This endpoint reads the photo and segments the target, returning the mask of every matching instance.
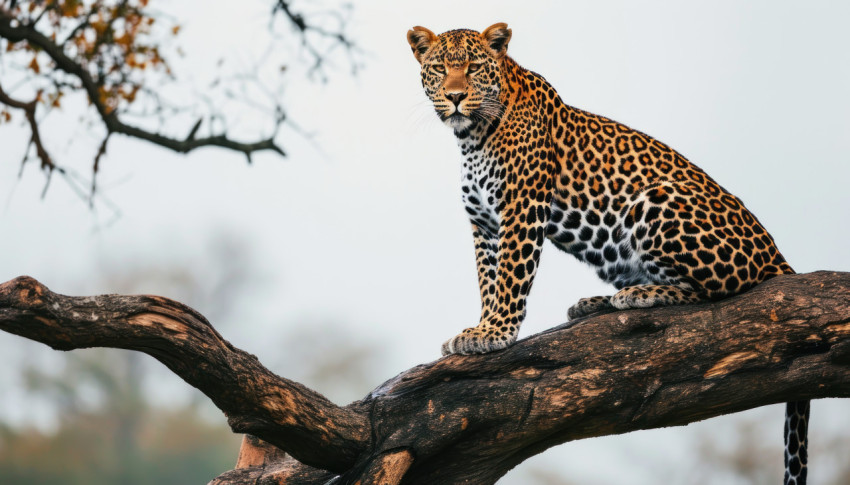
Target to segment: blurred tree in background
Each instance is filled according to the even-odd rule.
[[[242,153],[249,160],[256,151],[268,150],[285,155],[277,139],[281,126],[289,120],[281,100],[283,77],[288,65],[279,63],[275,79],[262,78],[258,68],[243,72],[223,71],[204,87],[188,87],[185,77],[190,77],[195,68],[175,69],[176,64],[189,63],[177,42],[184,19],[176,19],[161,9],[167,6],[146,0],[0,0],[0,124],[18,120],[28,126],[31,134],[21,166],[36,157],[48,180],[55,171],[92,203],[96,192],[96,177],[112,134],[122,134],[184,154],[202,147],[218,147]],[[294,41],[306,55],[299,60],[309,65],[309,75],[325,81],[325,64],[338,49],[347,52],[352,70],[356,70],[355,46],[345,32],[350,10],[347,4],[316,11],[290,0],[270,1],[268,27],[276,44]],[[55,134],[43,129],[46,118],[67,104],[80,111],[101,142],[92,148],[91,179],[89,183],[54,158],[46,140]],[[254,116],[264,119],[265,128],[237,138],[232,133],[241,131],[227,116],[235,111],[252,111]],[[86,105],[68,103],[75,98],[85,98]],[[228,62],[223,56],[217,62],[219,69]],[[268,52],[279,50],[273,44]]]
[[[11,485],[24,484],[178,484],[205,483],[217,474],[232,467],[239,440],[222,422],[214,423],[200,417],[196,406],[191,405],[174,409],[152,406],[145,398],[140,384],[145,372],[141,363],[142,355],[127,352],[111,353],[97,351],[68,355],[67,366],[56,377],[31,368],[29,380],[35,393],[55,396],[60,417],[58,429],[46,433],[33,428],[16,429],[7,423],[0,423],[0,483]],[[100,403],[95,407],[85,404],[93,390],[100,394]]]

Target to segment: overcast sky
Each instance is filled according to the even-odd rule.
[[[103,192],[121,211],[120,219],[106,227],[110,211],[104,206],[95,214],[57,179],[42,201],[39,197],[44,181],[33,163],[16,179],[27,132],[16,125],[0,127],[0,281],[28,273],[57,291],[114,292],[86,284],[86,276],[106,264],[193,258],[221,232],[239,232],[276,285],[258,295],[254,304],[261,317],[227,333],[227,339],[267,361],[297,342],[267,342],[262,325],[321,318],[340,322],[380,345],[388,366],[376,384],[411,366],[438,358],[441,342],[478,321],[479,305],[471,234],[460,199],[460,158],[451,132],[439,123],[421,90],[418,68],[404,37],[408,28],[420,24],[436,32],[465,27],[479,30],[503,20],[514,30],[508,52],[522,65],[547,77],[566,103],[613,118],[672,145],[744,201],[768,229],[798,273],[822,269],[850,271],[847,182],[850,177],[850,64],[849,3],[836,1],[784,2],[573,1],[547,2],[446,1],[401,2],[386,0],[355,3],[350,33],[364,50],[364,70],[350,79],[343,58],[325,86],[290,79],[282,101],[310,139],[288,130],[279,138],[289,157],[259,154],[250,168],[239,155],[209,148],[184,157],[137,141],[113,137],[99,178]],[[667,459],[682,463],[665,478],[688,482],[688,466],[698,460],[686,445],[697,432],[731,432],[736,418],[727,417],[692,426],[565,444],[533,461],[565,470],[579,483],[655,483]],[[188,55],[177,70],[203,80],[221,55],[250,66],[264,48],[269,2],[232,2],[195,0],[167,7],[183,26],[179,42]],[[581,297],[613,292],[589,269],[547,243],[521,338],[565,321],[566,308]],[[68,116],[52,125],[49,148],[57,159],[86,173],[98,138]],[[813,481],[818,473],[818,446],[829,433],[850,433],[850,408],[846,400],[814,403],[811,429]],[[772,423],[780,476],[782,409],[777,405],[749,414]],[[18,403],[0,396],[0,416],[25,416]],[[19,345],[19,338],[0,333],[0,348]],[[530,483],[519,468],[503,483]],[[246,115],[242,130],[257,123]]]

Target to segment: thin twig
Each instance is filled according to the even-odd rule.
[[[6,105],[23,111],[30,126],[31,134],[31,144],[35,146],[37,155],[41,161],[41,168],[51,171],[56,168],[49,154],[43,145],[39,130],[39,126],[36,117],[36,111],[39,95],[32,101],[28,102],[21,101],[11,98],[3,89],[0,85],[0,102]]]

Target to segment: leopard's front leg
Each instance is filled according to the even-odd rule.
[[[506,348],[514,343],[525,315],[526,303],[538,265],[550,213],[551,181],[547,179],[538,181],[539,190],[544,191],[544,197],[540,200],[528,196],[528,191],[522,191],[522,184],[505,195],[508,201],[500,213],[501,221],[497,238],[473,225],[475,236],[479,281],[482,303],[481,322],[475,327],[468,328],[443,344],[442,355],[484,353]]]
[[[480,322],[488,321],[493,314],[496,307],[495,303],[497,290],[498,253],[498,236],[485,227],[481,227],[472,222],[472,229],[475,246],[477,271],[481,302],[481,309]],[[479,339],[466,343],[461,342],[466,334],[474,332],[476,328],[469,328],[459,335],[445,342],[442,347],[442,355],[457,353],[466,354],[487,352],[487,350],[477,351],[468,347],[472,345],[480,345],[484,340]]]
[[[495,305],[498,264],[498,235],[494,234],[489,230],[473,223],[472,227],[476,254],[476,264],[481,304],[480,322],[488,319],[494,311]]]

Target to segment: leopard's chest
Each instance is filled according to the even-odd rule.
[[[463,204],[471,222],[493,234],[497,234],[501,221],[500,212],[502,208],[502,200],[504,188],[504,182],[501,178],[500,164],[499,160],[486,157],[483,152],[466,153],[462,167],[461,176],[461,184]]]

